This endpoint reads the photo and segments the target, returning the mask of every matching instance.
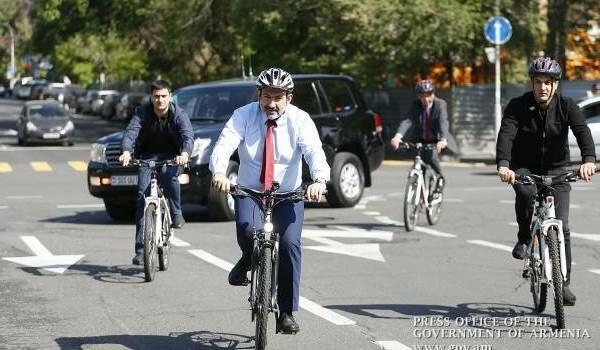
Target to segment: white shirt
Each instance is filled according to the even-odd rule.
[[[330,176],[330,168],[327,162],[316,127],[309,114],[293,105],[288,104],[285,111],[277,120],[277,126],[273,129],[274,145],[274,180],[280,183],[280,192],[292,191],[302,185],[302,155],[308,165],[313,180],[322,179],[329,182]],[[222,131],[210,157],[209,168],[213,174],[219,173],[226,174],[227,167],[232,154],[237,148],[240,161],[237,184],[259,191],[263,191],[263,185],[260,181],[262,165],[267,116],[262,112],[258,102],[254,102],[235,110]]]

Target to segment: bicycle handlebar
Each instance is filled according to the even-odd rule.
[[[245,197],[251,197],[260,201],[264,198],[270,198],[274,199],[278,201],[287,200],[298,201],[304,199],[306,193],[306,189],[302,186],[297,189],[293,191],[285,192],[276,192],[273,190],[264,191],[259,191],[237,185],[231,185],[230,189],[230,193],[232,196]]]
[[[521,175],[517,176],[515,180],[515,184],[541,184],[547,186],[551,186],[562,183],[567,182],[575,182],[581,179],[579,172],[571,170],[559,175],[543,175],[531,174]]]
[[[176,163],[175,159],[162,160],[158,161],[154,160],[134,159],[131,159],[129,163],[129,165],[133,166],[137,165],[138,166],[146,166],[150,168],[156,168],[160,167],[164,165],[171,166],[178,166],[180,165]],[[183,165],[183,166],[187,167],[187,164]]]
[[[399,145],[398,149],[409,149],[413,148],[418,150],[423,149],[425,149],[430,150],[435,148],[437,144],[431,143],[423,143],[419,142],[415,143],[409,142],[403,142]]]

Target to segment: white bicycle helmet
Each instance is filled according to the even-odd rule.
[[[294,85],[292,78],[290,74],[284,70],[279,68],[269,68],[262,71],[258,77],[256,82],[257,88],[261,89],[264,88],[271,88],[280,89],[289,92],[293,91]]]

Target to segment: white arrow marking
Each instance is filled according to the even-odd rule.
[[[24,242],[35,255],[26,257],[20,257],[2,258],[4,260],[31,267],[42,268],[53,273],[62,274],[72,265],[85,256],[83,255],[53,255],[35,236],[21,236],[21,238]]]
[[[389,241],[393,240],[393,233],[389,231],[368,230],[358,229],[342,226],[335,226],[340,230],[303,230],[302,237],[324,244],[320,246],[305,246],[306,249],[346,255],[384,262],[385,260],[380,251],[378,243],[345,244],[326,237],[341,238],[365,238]]]

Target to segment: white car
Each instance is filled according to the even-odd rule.
[[[591,131],[595,146],[596,157],[600,156],[600,95],[587,98],[578,102],[582,114],[586,119],[587,124]],[[581,162],[581,154],[575,138],[571,130],[569,130],[568,145],[569,145],[570,157],[571,161],[577,162]]]

